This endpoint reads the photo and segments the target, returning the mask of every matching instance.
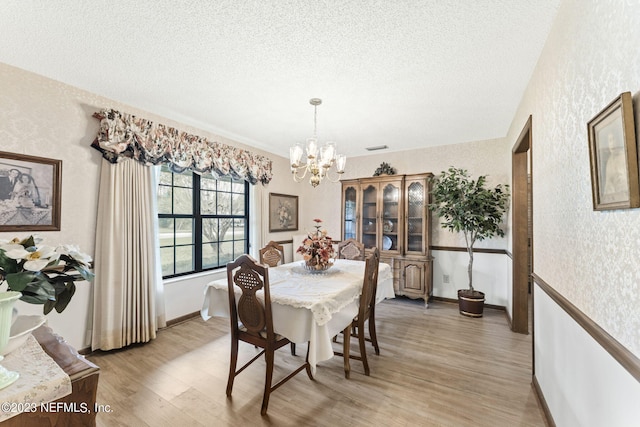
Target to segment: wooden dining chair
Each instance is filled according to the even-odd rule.
[[[260,263],[268,265],[270,267],[274,267],[280,264],[284,263],[284,253],[283,246],[279,244],[274,241],[270,241],[265,247],[259,250]]]
[[[359,260],[364,261],[365,257],[365,249],[364,244],[352,238],[339,242],[337,250],[339,259]]]
[[[335,352],[334,354],[343,356],[344,362],[345,377],[349,379],[350,373],[350,366],[349,359],[353,359],[362,361],[365,373],[369,377],[370,371],[367,359],[365,342],[366,340],[364,333],[365,329],[365,322],[369,322],[369,331],[371,339],[377,354],[379,354],[377,339],[375,331],[375,297],[376,293],[380,255],[376,247],[372,251],[365,261],[365,269],[362,292],[360,296],[359,303],[358,314],[352,321],[343,331],[343,353]],[[359,345],[359,355],[350,354],[350,345],[351,337],[357,337]]]
[[[230,317],[231,321],[231,353],[229,374],[226,392],[227,396],[231,397],[235,377],[262,355],[265,354],[266,372],[261,414],[266,414],[271,393],[302,370],[306,369],[309,378],[313,380],[309,359],[309,345],[307,349],[305,363],[274,385],[272,384],[274,365],[274,354],[276,350],[290,343],[288,339],[274,332],[270,296],[268,267],[257,263],[250,255],[243,255],[227,265],[227,275]],[[246,342],[262,349],[262,351],[237,370],[239,341]],[[259,289],[263,291],[264,300],[260,301],[256,294]],[[237,301],[235,291],[236,287],[241,290],[242,295]]]
[[[274,267],[280,264],[284,263],[284,253],[283,246],[279,244],[274,241],[270,241],[265,247],[259,250],[260,263],[267,265],[270,267]],[[296,354],[296,344],[291,342],[290,350],[292,355],[295,356]]]

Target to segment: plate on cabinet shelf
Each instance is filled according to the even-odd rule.
[[[392,245],[392,240],[388,236],[384,236],[383,239],[383,250],[387,250],[391,249]]]

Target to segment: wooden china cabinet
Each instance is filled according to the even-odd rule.
[[[364,243],[366,250],[377,246],[381,252],[381,261],[392,265],[395,294],[414,298],[423,298],[426,305],[432,293],[432,258],[430,254],[431,222],[428,208],[431,173],[411,175],[393,175],[342,181],[342,219],[341,226],[343,239],[353,238]]]

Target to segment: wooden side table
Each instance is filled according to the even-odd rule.
[[[56,410],[43,412],[39,410],[34,412],[24,412],[1,423],[0,427],[11,427],[18,426],[22,427],[57,426],[61,427],[90,426],[96,426],[96,397],[99,375],[99,367],[83,357],[61,337],[57,335],[46,324],[33,331],[33,335],[46,353],[56,362],[71,379],[72,387],[72,393],[54,402],[59,403],[52,406]],[[84,411],[85,407],[89,411]]]

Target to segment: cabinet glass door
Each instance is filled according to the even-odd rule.
[[[398,251],[400,243],[399,238],[402,232],[402,225],[400,221],[400,189],[396,183],[390,183],[385,185],[383,189],[382,212],[382,234],[381,249],[387,251]]]
[[[425,221],[427,220],[426,213],[425,187],[422,182],[414,182],[408,185],[407,192],[407,251],[421,254],[425,253],[424,242]]]
[[[344,220],[343,227],[344,232],[343,237],[344,240],[352,238],[353,239],[357,239],[356,225],[357,227],[356,218],[356,202],[357,192],[355,187],[347,187],[344,192],[344,197],[343,216]]]
[[[378,190],[377,186],[369,185],[362,191],[362,215],[361,219],[362,241],[366,249],[376,247],[377,233],[377,204]]]

